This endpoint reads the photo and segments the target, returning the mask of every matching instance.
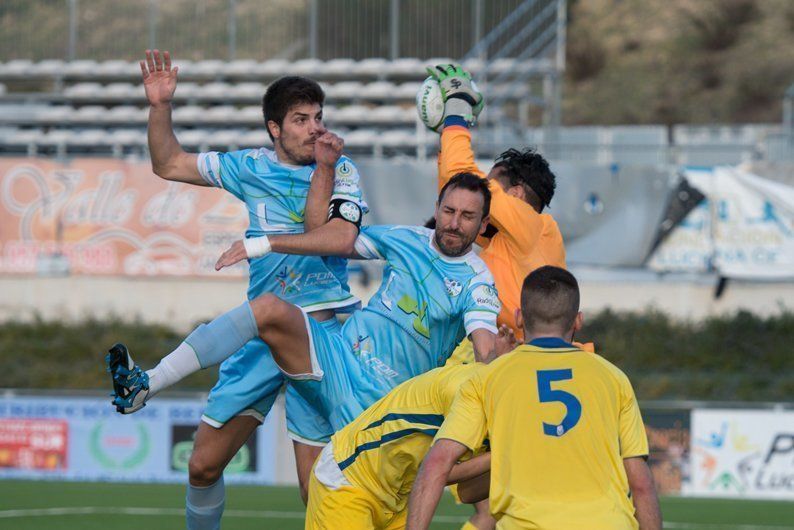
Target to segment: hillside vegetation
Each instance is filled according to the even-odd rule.
[[[789,0],[574,0],[569,3],[567,63],[563,102],[563,119],[568,124],[647,124],[781,122],[782,100],[786,88],[794,82],[794,3]]]
[[[742,311],[734,316],[715,317],[696,323],[676,321],[659,312],[649,310],[642,313],[617,313],[605,311],[588,318],[577,340],[594,342],[597,352],[621,368],[630,376],[639,399],[690,399],[760,401],[791,401],[794,394],[794,358],[791,354],[791,345],[794,341],[794,313],[785,313],[764,319]],[[104,370],[104,350],[118,340],[130,346],[136,360],[145,368],[152,367],[160,357],[177,346],[183,336],[167,327],[109,319],[103,321],[89,320],[79,324],[66,324],[57,322],[7,323],[0,325],[0,387],[42,389],[109,389],[109,378]],[[208,391],[214,383],[217,371],[212,369],[203,371],[180,383],[176,389]]]

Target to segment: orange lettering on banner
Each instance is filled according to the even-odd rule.
[[[78,159],[65,163],[42,159],[2,158],[0,162],[0,273],[35,273],[56,258],[67,265],[69,274],[113,275],[242,276],[245,266],[233,267],[227,272],[214,272],[214,264],[219,255],[233,241],[242,237],[248,222],[244,204],[223,190],[167,182],[153,175],[149,164],[110,159]]]

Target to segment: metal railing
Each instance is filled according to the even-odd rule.
[[[0,9],[0,62],[15,59],[109,60],[137,58],[144,48],[171,49],[186,59],[287,59],[316,58],[322,60],[337,58],[461,57],[507,19],[523,23],[532,11],[525,7],[524,18],[517,17],[517,7],[527,4],[521,0],[449,0],[429,2],[421,0],[132,0],[121,2],[115,0],[4,0]],[[498,47],[505,37],[502,33],[499,38],[493,38],[488,42]]]

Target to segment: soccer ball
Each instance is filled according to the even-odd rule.
[[[433,77],[428,77],[423,82],[416,96],[416,102],[419,119],[430,129],[437,132],[443,126],[444,103],[439,84]],[[483,107],[483,101],[472,110],[475,118],[479,115]],[[472,86],[477,90],[476,84],[472,81]]]

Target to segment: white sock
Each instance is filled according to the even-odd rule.
[[[194,350],[188,343],[182,342],[175,350],[162,359],[159,364],[152,369],[146,372],[149,377],[150,390],[147,396],[147,400],[160,391],[176,383],[185,377],[201,369],[201,366]]]

